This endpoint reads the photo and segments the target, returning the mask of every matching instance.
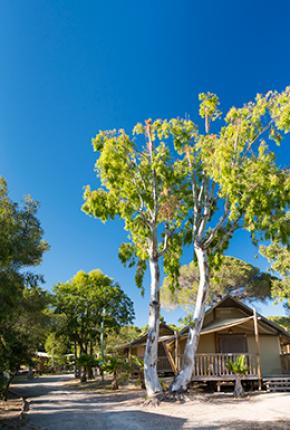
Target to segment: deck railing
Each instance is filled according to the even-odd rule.
[[[230,376],[234,374],[229,371],[227,364],[230,360],[234,360],[241,355],[245,355],[245,363],[247,367],[247,371],[245,376],[256,376],[258,373],[258,367],[257,356],[256,354],[242,353],[205,353],[201,354],[196,354],[195,358],[195,362],[193,376],[200,377],[208,377],[212,376],[215,377]],[[181,356],[181,364],[183,358]]]

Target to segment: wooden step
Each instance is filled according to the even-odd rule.
[[[267,391],[272,392],[283,392],[290,391],[290,377],[280,377],[276,376],[278,377],[271,377],[264,380],[264,382],[267,388]]]

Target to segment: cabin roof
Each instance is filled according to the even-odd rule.
[[[238,318],[226,318],[219,320],[214,320],[202,328],[201,335],[203,335],[228,329],[228,328],[240,325],[246,330],[254,331],[252,321],[254,313],[253,308],[249,307],[239,300],[229,295],[227,295],[217,303],[209,308],[206,312],[207,316],[215,309],[225,307],[235,307],[241,309],[246,317]],[[290,344],[290,333],[274,322],[266,318],[257,312],[257,316],[259,331],[261,334],[265,334],[279,335],[283,344]],[[175,337],[175,331],[165,323],[161,323],[159,333],[160,334],[159,339],[160,342],[167,342],[171,343]],[[136,339],[131,342],[118,346],[117,349],[123,349],[140,345],[145,345],[148,331],[142,334]],[[179,336],[186,337],[188,332],[189,326],[186,326],[180,331]]]
[[[204,334],[225,329],[235,325],[241,325],[251,320],[254,314],[254,310],[239,300],[229,295],[227,295],[217,303],[209,308],[206,312],[206,315],[209,315],[213,310],[217,308],[228,307],[235,307],[241,309],[246,316],[245,318],[235,318],[223,319],[218,321],[214,321],[201,329],[201,334]],[[264,332],[270,331],[271,334],[278,335],[282,336],[282,341],[286,344],[290,343],[290,333],[274,322],[266,318],[257,312],[257,316],[259,328],[262,334]],[[187,334],[188,330],[188,325],[181,330],[180,335],[183,336]]]
[[[160,323],[159,332],[159,341],[166,341],[170,339],[174,336],[175,333],[173,329],[166,324],[164,323]],[[147,331],[134,340],[128,343],[118,346],[118,349],[122,349],[126,348],[130,346],[136,346],[145,344],[147,339],[148,329]]]

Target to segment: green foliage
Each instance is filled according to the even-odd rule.
[[[104,363],[101,368],[106,372],[113,375],[113,389],[118,389],[120,380],[127,381],[130,375],[131,374],[137,371],[141,375],[144,365],[143,360],[135,356],[131,356],[130,358],[126,358],[122,355],[113,354],[115,355],[107,355]]]
[[[211,133],[210,124],[221,116],[218,97],[211,93],[201,93],[199,114],[205,121],[205,134],[201,133],[190,119],[175,118],[167,120],[146,121],[145,125],[136,124],[132,138],[122,130],[102,131],[93,140],[94,149],[100,154],[95,166],[101,180],[101,186],[98,190],[85,189],[83,211],[104,221],[120,216],[125,221],[125,229],[130,232],[130,243],[120,248],[120,259],[130,265],[138,264],[137,286],[141,285],[149,250],[148,243],[153,240],[152,231],[157,228],[159,238],[165,237],[167,231],[171,232],[166,241],[168,250],[164,255],[164,266],[170,280],[169,284],[173,290],[177,285],[179,262],[184,243],[193,243],[208,250],[211,265],[220,264],[220,258],[235,231],[242,227],[249,231],[255,244],[262,240],[278,240],[284,243],[288,241],[289,229],[281,228],[281,221],[289,204],[290,184],[288,171],[278,168],[275,162],[275,155],[271,149],[271,142],[281,145],[285,134],[289,132],[290,87],[281,92],[271,91],[264,95],[258,94],[254,100],[239,108],[232,107],[224,117],[224,121],[217,133]],[[213,222],[214,214],[222,214],[218,222]],[[146,145],[142,146],[141,137],[145,138]]]
[[[117,334],[113,332],[108,334],[106,341],[107,351],[110,352],[115,350],[116,346],[122,345],[128,343],[129,343],[136,339],[140,336],[142,332],[141,329],[135,326],[123,326],[125,327],[121,327]]]
[[[248,369],[248,368],[246,364],[245,355],[240,355],[234,360],[229,359],[226,365],[229,371],[234,374],[239,375],[243,375],[247,373]]]
[[[262,272],[257,268],[237,258],[224,256],[221,265],[212,269],[210,280],[211,288],[207,298],[208,304],[212,304],[220,298],[228,294],[232,295],[240,299],[246,298],[249,300],[265,300],[271,296],[271,288],[276,279],[267,274]],[[161,300],[162,306],[169,309],[181,306],[187,310],[195,304],[199,280],[199,272],[196,262],[192,262],[181,267],[178,282],[179,288],[172,291],[168,278],[165,278],[161,291]],[[181,323],[186,322],[182,319]]]
[[[176,273],[178,265],[178,259],[182,249],[177,233],[181,227],[187,210],[186,200],[188,192],[186,184],[182,185],[186,179],[187,170],[185,161],[178,156],[177,152],[173,156],[170,144],[172,137],[169,124],[165,121],[157,120],[153,122],[149,119],[145,125],[137,124],[131,137],[122,130],[102,131],[93,140],[93,148],[100,153],[96,163],[96,170],[101,180],[101,186],[96,190],[92,190],[87,186],[84,195],[85,201],[83,207],[85,213],[105,221],[119,216],[123,219],[125,228],[129,233],[129,242],[120,246],[119,256],[123,264],[137,267],[135,280],[138,287],[142,289],[142,283],[148,258],[157,259],[166,252],[165,269]],[[174,256],[170,257],[170,252],[174,252]]]
[[[99,365],[99,360],[97,360],[95,356],[88,354],[83,353],[78,357],[77,362],[78,366],[85,368],[91,368],[95,367]]]
[[[290,332],[290,316],[269,316],[268,319],[278,324],[279,325],[284,329],[289,332]]]
[[[32,363],[33,354],[44,341],[49,320],[46,309],[50,299],[48,294],[37,285],[43,278],[27,270],[31,266],[37,266],[41,261],[42,255],[48,248],[47,243],[42,239],[43,233],[37,215],[38,204],[29,197],[26,198],[22,206],[20,206],[9,198],[5,180],[1,177],[0,182],[0,374],[13,375],[21,364]],[[8,376],[8,385],[10,380],[10,376]]]
[[[67,361],[65,354],[70,352],[69,342],[67,337],[63,335],[58,336],[52,331],[47,337],[45,343],[45,351],[49,354],[50,358],[50,363],[52,367],[58,367],[64,365]]]
[[[120,355],[109,355],[111,356],[106,356],[106,361],[104,362],[102,366],[103,370],[107,372],[108,373],[117,373],[121,372],[128,373],[130,369],[130,364],[128,360],[126,360],[124,356]]]
[[[285,245],[277,241],[273,241],[269,246],[260,246],[260,253],[269,261],[270,267],[271,272],[279,275],[279,278],[275,280],[273,284],[272,293],[273,298],[279,300],[287,300],[286,306],[289,311],[290,305],[290,255],[289,246]],[[285,233],[290,237],[290,212],[288,212],[284,218],[281,223],[281,230],[285,229]]]
[[[191,326],[193,323],[193,313],[188,313],[185,317],[181,318],[178,319],[178,323],[179,323],[181,328]]]
[[[122,130],[101,131],[93,140],[94,150],[99,152],[95,167],[101,184],[95,191],[86,186],[83,209],[85,213],[105,221],[119,217],[123,220],[125,229],[129,233],[128,244],[121,246],[119,254],[121,261],[130,267],[137,265],[136,284],[141,287],[148,259],[155,262],[163,257],[164,271],[167,276],[167,291],[176,291],[176,302],[195,303],[196,287],[176,290],[181,283],[179,262],[185,245],[190,245],[209,259],[204,272],[212,271],[211,280],[214,287],[210,294],[209,301],[220,292],[224,293],[230,286],[223,284],[224,279],[216,276],[223,255],[236,231],[241,228],[248,231],[254,244],[269,241],[288,245],[289,231],[282,222],[290,202],[290,179],[288,170],[279,168],[275,160],[274,145],[282,145],[285,136],[290,130],[290,86],[281,92],[271,91],[264,95],[258,94],[254,100],[238,108],[233,106],[224,116],[219,129],[216,123],[211,130],[212,123],[221,117],[218,97],[211,93],[200,94],[199,113],[205,124],[204,133],[190,118],[180,118],[148,120],[144,124],[138,123],[133,130],[133,136]],[[244,267],[236,273],[227,270],[226,275],[232,289],[233,275],[237,275],[234,286],[246,277],[248,297],[264,297],[268,295],[270,278],[261,274],[255,279],[255,268]]]
[[[72,341],[76,341],[82,354],[87,354],[90,346],[95,346],[97,342],[100,342],[100,328],[102,323],[104,324],[106,337],[109,333],[116,333],[124,326],[133,321],[134,317],[133,303],[117,283],[99,270],[94,270],[88,273],[81,271],[76,274],[73,279],[65,283],[59,284],[54,288],[55,295],[54,298],[55,314],[61,316],[61,320],[59,334],[64,334]]]

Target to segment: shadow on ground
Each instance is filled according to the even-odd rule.
[[[269,421],[258,422],[254,421],[234,421],[218,422],[208,425],[190,424],[187,419],[168,416],[157,413],[136,410],[124,411],[102,412],[98,414],[91,411],[82,411],[76,410],[69,413],[62,411],[55,411],[51,413],[44,413],[37,417],[37,420],[28,420],[22,428],[24,430],[77,430],[81,429],[92,430],[186,430],[221,430],[225,429],[230,430],[289,430],[290,421],[277,421],[273,422]],[[6,426],[5,430],[10,428]]]

